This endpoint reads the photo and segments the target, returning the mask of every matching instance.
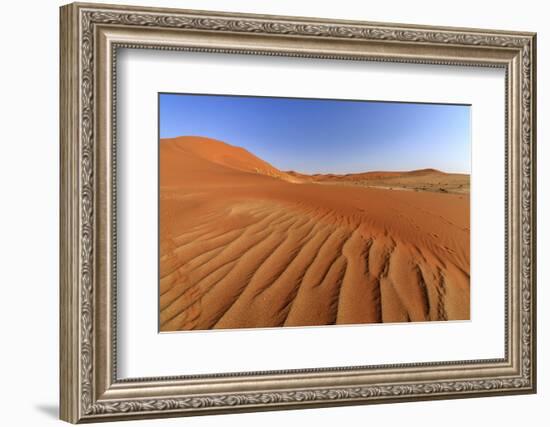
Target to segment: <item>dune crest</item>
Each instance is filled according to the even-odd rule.
[[[197,157],[218,165],[244,172],[255,173],[278,178],[292,182],[298,181],[295,177],[279,170],[267,162],[254,155],[242,147],[234,146],[215,139],[197,136],[187,136],[161,140],[161,151],[165,146],[170,145],[172,150],[177,150]]]
[[[469,198],[467,194],[448,194],[431,191],[395,191],[334,181],[329,185],[318,182],[318,178],[294,172],[282,172],[245,150],[219,141],[196,137],[182,137],[160,141],[160,317],[161,331],[345,324],[470,319]],[[425,170],[415,176],[446,175],[439,171]]]

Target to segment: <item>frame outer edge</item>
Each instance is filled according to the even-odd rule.
[[[90,322],[97,296],[93,290],[98,280],[89,269],[95,265],[94,243],[97,224],[94,220],[94,207],[97,203],[94,177],[97,167],[95,156],[94,107],[89,112],[89,106],[95,104],[94,69],[90,72],[88,61],[94,66],[94,36],[80,30],[88,28],[89,20],[80,21],[82,9],[87,7],[102,14],[107,11],[152,12],[149,8],[79,3],[61,7],[60,62],[60,146],[61,169],[60,226],[60,347],[61,419],[72,423],[233,412],[239,412],[374,403],[391,402],[508,394],[533,393],[536,389],[535,289],[536,221],[535,111],[536,37],[534,33],[478,32],[472,28],[463,34],[453,34],[453,28],[426,27],[427,32],[435,33],[425,37],[423,31],[412,31],[413,27],[398,28],[397,40],[416,41],[427,45],[456,44],[498,46],[504,48],[530,50],[524,57],[530,64],[526,88],[519,93],[531,95],[524,100],[524,111],[531,115],[523,124],[530,137],[523,139],[524,147],[530,152],[521,158],[527,162],[525,189],[531,193],[525,197],[528,206],[525,218],[528,228],[525,235],[531,240],[525,246],[527,262],[524,304],[528,315],[523,317],[525,336],[520,357],[528,362],[521,378],[466,381],[457,383],[463,390],[455,389],[455,383],[398,384],[397,395],[391,387],[379,387],[380,394],[363,394],[356,389],[297,390],[259,394],[243,393],[228,395],[193,396],[186,399],[158,399],[97,401],[94,395],[96,384],[94,374],[95,333]],[[346,32],[334,34],[325,22],[280,16],[293,34],[299,37],[328,37],[325,39],[364,38],[360,28],[345,28]],[[236,15],[202,11],[195,17],[201,30],[228,31],[217,25],[228,17],[242,17],[252,25],[246,28],[227,26],[231,31],[248,33],[256,31],[254,24],[268,25],[264,32],[282,34],[282,30],[258,15],[240,14]],[[150,25],[149,16],[143,16],[143,23],[135,22],[131,12],[124,25]],[[162,9],[167,13],[193,12],[174,9]],[[102,19],[110,24],[112,18],[108,12]],[[309,28],[320,33],[309,34]],[[334,20],[333,24],[346,24]],[[390,31],[393,24],[387,24]]]
[[[60,309],[59,341],[60,349],[59,360],[60,396],[59,419],[75,424],[79,419],[79,361],[80,357],[79,346],[79,285],[78,273],[79,269],[78,202],[78,146],[78,124],[79,120],[78,107],[78,29],[77,8],[73,5],[60,6],[60,37],[59,41],[60,53],[60,90],[59,96],[60,108],[59,127],[60,141],[60,243],[60,287],[59,292]]]
[[[536,394],[538,382],[537,371],[537,271],[537,181],[537,102],[537,32],[531,35],[531,73],[530,77],[531,81],[531,102],[530,106],[531,124],[531,228],[532,232],[531,239],[531,387],[532,393]]]
[[[482,28],[458,26],[449,26],[445,27],[431,24],[415,24],[391,21],[366,21],[362,19],[344,19],[324,18],[307,15],[301,15],[297,16],[281,14],[272,14],[202,9],[192,9],[179,7],[147,6],[139,5],[117,4],[98,2],[77,1],[71,4],[83,9],[92,9],[108,11],[124,10],[129,13],[147,13],[178,14],[184,12],[198,17],[203,16],[207,18],[251,18],[270,21],[275,20],[291,21],[296,23],[311,24],[337,24],[345,26],[362,25],[366,24],[378,27],[397,28],[413,30],[443,30],[454,32],[459,32],[464,31],[472,33],[498,35],[531,37],[535,35],[535,32],[527,31],[519,31],[491,28]]]

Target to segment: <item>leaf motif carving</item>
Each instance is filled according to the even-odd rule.
[[[80,40],[81,63],[80,100],[81,127],[80,154],[80,206],[81,218],[80,241],[80,358],[81,408],[88,415],[217,408],[244,407],[256,405],[275,405],[283,403],[349,401],[413,396],[448,395],[455,393],[521,389],[533,385],[531,356],[533,351],[532,328],[532,283],[531,260],[533,248],[532,234],[532,158],[531,87],[532,83],[531,42],[528,37],[446,30],[420,29],[398,29],[372,25],[313,23],[286,21],[274,21],[264,18],[207,17],[188,14],[131,13],[123,11],[105,11],[84,8],[81,13]],[[94,342],[93,338],[94,246],[94,137],[94,26],[98,24],[108,24],[201,30],[354,39],[473,46],[518,48],[522,50],[521,81],[521,258],[521,353],[522,367],[520,376],[512,378],[439,382],[411,384],[374,385],[362,387],[230,394],[162,399],[150,399],[96,403],[93,398],[93,376]]]

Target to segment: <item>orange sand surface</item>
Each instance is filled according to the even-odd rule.
[[[469,177],[446,174],[433,170],[360,174],[345,180],[346,175],[309,175],[281,171],[242,148],[204,137],[179,137],[160,141],[160,330],[164,331],[370,323],[470,319],[470,260]],[[391,185],[379,184],[393,178]]]

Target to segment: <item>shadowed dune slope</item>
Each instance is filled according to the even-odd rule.
[[[222,328],[241,328],[470,319],[469,251],[469,195],[406,191],[339,185],[325,185],[314,182],[305,175],[301,177],[280,171],[247,151],[215,140],[196,136],[160,140],[160,321],[162,331]]]

